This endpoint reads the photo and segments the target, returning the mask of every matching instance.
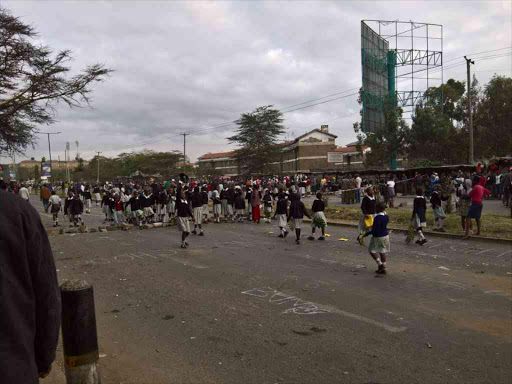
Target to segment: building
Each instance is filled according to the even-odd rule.
[[[370,152],[370,148],[366,146],[361,146],[361,153],[357,148],[358,142],[353,142],[355,143],[350,143],[343,147],[338,147],[332,152],[328,154],[328,169],[353,170],[364,169],[364,162],[366,153]]]
[[[281,151],[278,162],[270,163],[269,172],[290,174],[297,173],[308,173],[315,169],[328,167],[328,153],[336,150],[336,146],[335,141],[337,136],[328,132],[328,126],[326,125],[319,129],[315,129],[290,141],[279,144]],[[225,176],[235,176],[240,174],[240,168],[235,156],[235,151],[230,152],[212,153],[208,153],[198,158],[198,166],[205,166],[210,168]]]
[[[218,173],[225,176],[235,176],[240,174],[238,163],[235,157],[235,151],[229,151],[231,152],[208,153],[199,157],[197,161],[197,165],[201,167],[209,168],[213,171],[215,171],[211,173]]]

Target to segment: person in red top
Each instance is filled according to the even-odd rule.
[[[124,217],[123,213],[124,209],[124,204],[123,202],[118,194],[117,193],[114,197],[115,205],[114,212],[113,216],[115,224],[119,224],[123,222],[124,222]]]
[[[463,239],[468,239],[471,221],[472,218],[476,220],[477,226],[477,231],[476,235],[479,236],[481,227],[481,215],[483,207],[482,200],[492,192],[482,186],[480,178],[477,176],[472,180],[473,187],[469,195],[471,201],[471,205],[467,215],[466,222],[465,235]]]

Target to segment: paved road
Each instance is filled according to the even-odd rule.
[[[512,249],[506,245],[433,239],[423,247],[403,244],[403,235],[393,235],[388,275],[376,278],[375,267],[366,250],[354,242],[355,230],[331,226],[329,239],[295,245],[293,238],[277,239],[277,230],[271,224],[207,224],[205,237],[191,237],[189,250],[179,249],[179,234],[175,228],[51,236],[60,280],[83,277],[94,284],[101,351],[104,383],[313,383],[508,383],[512,374]],[[337,241],[341,237],[349,238],[349,242]]]

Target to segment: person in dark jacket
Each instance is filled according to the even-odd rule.
[[[61,318],[61,309],[60,296],[55,265],[50,244],[39,215],[32,206],[16,195],[0,190],[0,368],[0,382],[7,384],[39,384],[39,379],[48,376],[55,357]]]
[[[189,216],[194,222],[194,218],[188,202],[185,198],[185,190],[180,188],[179,187],[177,193],[178,195],[176,203],[177,220],[176,220],[178,228],[182,233],[182,241],[181,248],[187,248],[189,245],[187,238],[190,233]]]
[[[312,231],[311,236],[308,237],[309,240],[314,240],[315,229],[320,227],[322,235],[317,239],[322,241],[325,240],[325,229],[327,225],[327,220],[324,213],[325,208],[325,204],[322,199],[322,195],[319,191],[316,195],[317,199],[313,202],[312,209],[313,214],[312,223]]]
[[[446,215],[442,206],[442,201],[446,201],[448,197],[442,196],[441,191],[441,185],[437,184],[434,187],[434,191],[432,194],[430,201],[433,211],[435,220],[434,221],[434,231],[445,232],[444,227],[444,222]]]
[[[235,219],[238,219],[239,223],[243,223],[243,218],[245,211],[245,202],[242,191],[238,186],[236,189],[234,202],[235,212]]]
[[[208,220],[209,206],[208,207],[209,201],[208,188],[206,184],[201,188],[201,197],[202,207],[203,221],[208,224]]]
[[[366,194],[363,199],[361,205],[361,210],[362,212],[359,223],[359,234],[357,239],[361,246],[364,246],[364,237],[367,233],[371,232],[371,229],[376,211],[376,200],[374,195],[374,191],[372,187],[368,187],[366,190]]]
[[[233,223],[235,221],[234,214],[234,208],[235,194],[233,186],[230,185],[226,191],[227,205],[227,216],[232,219]]]
[[[278,201],[276,205],[276,211],[273,218],[277,218],[277,225],[279,226],[281,234],[277,236],[280,238],[284,238],[288,235],[288,231],[286,229],[287,222],[288,202],[286,198],[286,194],[281,191],[278,195]]]
[[[372,238],[369,245],[369,253],[376,262],[379,268],[375,272],[379,274],[386,274],[386,267],[387,255],[390,251],[390,245],[389,234],[387,228],[389,221],[389,217],[385,211],[385,202],[378,202],[376,205],[376,213],[371,231],[363,236],[365,237],[371,234]]]
[[[204,233],[202,229],[202,221],[203,217],[202,212],[202,198],[201,193],[199,187],[195,187],[194,192],[190,197],[192,210],[194,221],[194,229],[191,233],[195,235],[198,234],[196,229],[199,228],[199,236],[204,236]]]
[[[250,186],[247,186],[246,189],[246,193],[245,197],[247,201],[248,217],[248,221],[252,221],[252,206],[251,204],[252,190]]]
[[[413,201],[413,205],[412,220],[414,226],[417,232],[419,238],[416,242],[416,244],[423,245],[427,242],[422,229],[426,227],[426,212],[427,206],[425,197],[423,196],[423,192],[422,188],[416,188],[416,196]]]
[[[80,200],[80,196],[77,192],[77,194],[75,194],[73,199],[71,203],[70,211],[72,216],[73,222],[73,226],[78,226],[83,225],[83,221],[81,216],[83,213],[84,205],[81,199]]]
[[[295,229],[296,235],[296,244],[300,244],[301,228],[304,215],[311,219],[311,217],[307,211],[303,203],[300,199],[300,195],[297,193],[291,193],[290,195],[291,203],[289,209],[288,217],[288,221],[292,220],[290,226],[292,230]]]

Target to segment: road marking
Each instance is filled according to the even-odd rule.
[[[307,315],[333,313],[361,321],[384,329],[391,332],[402,332],[408,329],[405,327],[396,327],[361,316],[353,313],[342,310],[332,306],[323,305],[304,300],[292,294],[278,291],[270,287],[265,287],[261,288],[254,288],[240,293],[264,299],[268,298],[268,302],[278,305],[286,304],[287,305],[292,305],[291,307],[282,312],[282,314],[288,314],[290,313],[302,315]]]

